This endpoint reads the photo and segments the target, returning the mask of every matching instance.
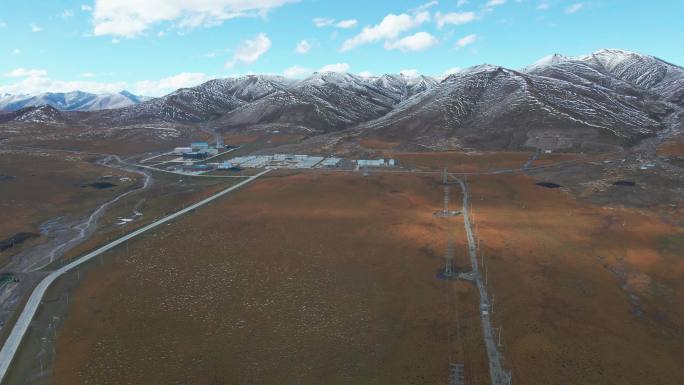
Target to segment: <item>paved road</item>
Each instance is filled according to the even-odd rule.
[[[0,383],[2,382],[26,332],[38,308],[45,293],[51,284],[60,276],[80,265],[109,250],[145,232],[177,218],[219,198],[247,184],[272,170],[268,169],[220,192],[214,195],[143,227],[93,251],[52,272],[48,275],[36,286],[9,335],[4,345],[0,351]]]
[[[502,367],[502,356],[497,347],[494,334],[491,323],[491,308],[486,286],[483,280],[482,275],[479,269],[477,254],[478,251],[472,229],[469,208],[469,194],[466,183],[459,178],[455,178],[459,184],[463,193],[463,212],[464,224],[468,242],[468,250],[471,262],[473,276],[479,292],[480,302],[480,313],[483,330],[484,340],[488,357],[491,381],[491,385],[506,385],[510,384],[511,378],[511,374]]]

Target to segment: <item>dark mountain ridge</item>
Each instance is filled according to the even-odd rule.
[[[347,131],[356,136],[384,139],[435,149],[466,147],[507,148],[534,147],[583,150],[630,146],[661,132],[681,131],[684,106],[684,69],[655,57],[621,50],[605,49],[580,57],[551,55],[521,70],[514,70],[492,65],[484,65],[468,68],[438,81],[426,76],[387,75],[370,77],[339,73],[316,73],[306,79],[296,80],[276,76],[258,75],[212,80],[195,87],[178,90],[168,95],[123,108],[79,114],[77,118],[64,113],[68,117],[92,127],[134,126],[147,124],[206,125],[218,130],[243,130],[285,127],[301,131],[310,136]]]

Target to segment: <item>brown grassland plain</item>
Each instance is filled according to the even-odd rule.
[[[64,256],[53,263],[47,270],[56,268],[61,265],[142,226],[190,204],[194,203],[236,183],[240,179],[208,178],[182,176],[153,172],[153,182],[149,188],[134,193],[123,198],[108,208],[98,222],[97,230],[83,242],[66,251]],[[50,377],[50,372],[46,371],[54,356],[54,329],[60,326],[68,308],[73,289],[80,284],[79,276],[85,276],[104,262],[103,257],[71,271],[49,289],[39,310],[20,348],[7,376],[7,383],[16,384],[43,384]],[[122,225],[118,218],[134,218],[135,221]],[[143,216],[132,216],[134,211],[141,212]]]
[[[489,171],[503,169],[518,169],[522,167],[530,157],[531,152],[483,152],[473,153],[457,152],[414,153],[395,153],[391,155],[399,161],[402,166],[409,168],[413,168],[429,170],[440,170],[446,167],[449,172],[476,172]],[[576,155],[555,154],[553,158],[548,155],[544,155],[533,164],[538,165],[578,158]]]
[[[667,142],[662,145],[658,150],[658,154],[664,156],[684,156],[684,138],[680,138],[678,139],[674,139]]]
[[[82,156],[50,152],[5,150],[0,155],[0,175],[10,176],[12,179],[0,180],[0,205],[3,215],[0,224],[0,240],[6,239],[19,232],[39,233],[39,226],[44,222],[60,216],[66,216],[73,220],[85,215],[101,204],[136,186],[139,175],[124,172],[95,164],[92,159],[88,159]],[[8,255],[15,253],[22,248],[41,241],[40,237],[19,246],[0,252],[0,263],[4,264]],[[110,188],[99,189],[89,185],[95,182],[110,182],[116,186]],[[116,175],[116,178],[101,180],[104,175]],[[120,181],[118,176],[130,177],[131,181]]]
[[[435,280],[445,246],[445,223],[431,215],[441,202],[441,189],[436,176],[322,174],[272,176],[131,243],[129,252],[114,251],[103,267],[92,270],[75,292],[68,319],[58,335],[53,383],[208,383],[445,384],[448,362],[465,362],[467,384],[488,384],[488,375],[477,311],[477,294],[468,283]],[[539,188],[531,177],[519,174],[469,177],[476,227],[485,245],[490,294],[495,296],[494,326],[503,325],[504,364],[513,371],[514,384],[680,384],[684,376],[683,299],[684,284],[683,231],[648,212],[594,205],[575,199],[564,190]],[[454,219],[458,266],[468,265],[463,255],[462,220]],[[528,154],[491,162],[518,167]],[[490,164],[475,161],[473,167],[490,168]],[[416,155],[414,163],[432,167]],[[427,162],[446,164],[429,156]]]
[[[467,383],[488,384],[488,377],[474,288],[467,283],[436,280],[445,247],[447,225],[433,214],[441,203],[441,188],[436,178],[407,175],[375,175],[366,179],[357,174],[305,174],[270,176],[138,240],[108,256],[105,265],[90,272],[73,295],[69,315],[58,333],[53,383],[268,384],[285,383],[310,384],[435,384],[447,382],[449,362],[465,362]],[[456,219],[452,225],[458,232],[456,249],[463,250],[462,222]],[[458,265],[467,264],[461,254]]]
[[[485,176],[469,178],[475,218],[484,245],[491,291],[495,296],[495,320],[503,325],[505,355],[513,372],[513,383],[535,384],[627,384],[673,385],[684,383],[684,254],[684,230],[666,223],[656,215],[625,208],[603,207],[577,201],[564,191],[547,189],[535,185],[533,179],[523,175]]]

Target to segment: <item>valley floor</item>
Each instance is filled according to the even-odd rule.
[[[348,172],[273,172],[245,188],[116,249],[54,285],[36,322],[56,344],[35,342],[22,352],[8,383],[26,383],[28,377],[50,383],[163,383],[434,384],[448,384],[449,363],[464,363],[466,384],[490,384],[476,289],[470,282],[437,279],[437,272],[443,267],[448,233],[452,233],[458,271],[470,270],[462,217],[446,219],[432,215],[442,207],[441,167],[454,172],[485,172],[504,169],[512,172],[467,176],[476,235],[486,260],[483,265],[494,306],[493,325],[500,329],[504,366],[512,371],[513,384],[679,384],[684,376],[684,302],[684,228],[674,220],[678,207],[645,208],[605,204],[608,198],[621,202],[639,200],[649,179],[632,172],[607,178],[635,177],[637,187],[588,184],[563,174],[562,169],[582,169],[588,181],[605,177],[600,168],[605,159],[550,154],[531,161],[527,173],[520,170],[531,154],[515,153],[397,155],[404,167],[433,173],[370,171],[369,176]],[[451,193],[452,208],[460,210],[460,192],[455,187]],[[559,189],[537,185],[538,181],[559,182]],[[44,352],[40,361],[28,359],[37,348]],[[41,341],[40,333],[34,332],[27,341]],[[535,167],[560,164],[559,169]]]

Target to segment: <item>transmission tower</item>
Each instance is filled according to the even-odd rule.
[[[448,181],[448,173],[445,168],[443,171],[443,182],[444,192],[443,205],[444,205],[442,210],[435,212],[435,215],[441,217],[449,217],[454,216],[460,214],[460,211],[455,211],[449,210],[449,201],[450,191]]]
[[[220,133],[216,133],[215,135],[216,149],[222,149],[225,147],[222,136]]]
[[[450,230],[449,232],[447,250],[445,258],[445,266],[443,274],[445,278],[452,278],[455,276],[454,265],[454,247],[452,238]]]

